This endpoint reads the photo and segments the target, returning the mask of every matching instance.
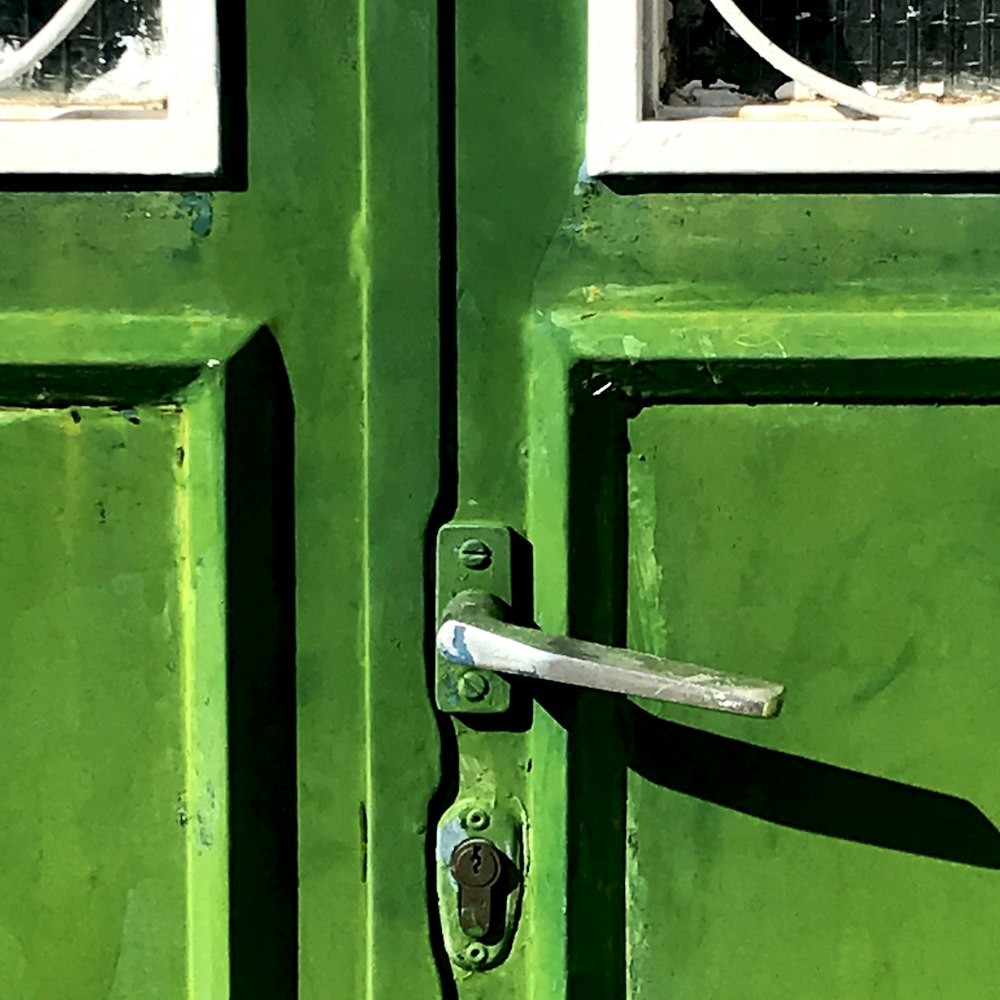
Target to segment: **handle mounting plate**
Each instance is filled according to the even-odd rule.
[[[457,594],[470,590],[486,590],[508,604],[512,604],[512,530],[504,525],[470,522],[455,522],[443,525],[438,534],[437,555],[436,622],[440,621],[446,607]],[[437,706],[441,711],[452,714],[492,714],[506,712],[510,706],[510,683],[499,674],[448,661],[439,654],[436,663],[435,696]]]

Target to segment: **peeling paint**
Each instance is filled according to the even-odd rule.
[[[443,627],[439,634],[439,650],[442,656],[450,662],[471,667],[475,666],[475,660],[466,643],[466,626],[455,624],[450,627]]]
[[[191,219],[191,231],[194,236],[201,238],[207,237],[211,234],[214,223],[214,208],[211,194],[203,194],[189,193],[182,196],[180,200],[180,207]]]

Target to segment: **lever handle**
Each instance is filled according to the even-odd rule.
[[[769,681],[716,671],[708,668],[625,649],[563,637],[505,622],[501,605],[491,595],[470,590],[456,596],[446,607],[443,621],[437,633],[437,651],[450,662],[484,670],[528,676],[574,686],[638,696],[736,714],[766,718],[779,715],[785,687]]]

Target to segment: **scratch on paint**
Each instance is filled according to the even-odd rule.
[[[360,879],[362,883],[367,883],[369,842],[368,821],[366,803],[362,800],[359,805],[360,849]]]
[[[623,349],[627,357],[631,360],[636,360],[642,358],[646,347],[645,343],[639,339],[631,335],[626,335],[622,341]]]
[[[872,678],[858,690],[854,694],[851,700],[856,705],[871,701],[889,687],[906,671],[918,662],[917,648],[915,639],[912,635],[906,642],[895,660],[888,668]]]
[[[214,838],[212,832],[209,828],[207,819],[199,812],[196,816],[198,827],[198,835],[199,841],[204,848],[211,848],[214,842]]]
[[[636,640],[642,650],[663,656],[667,654],[668,627],[663,610],[663,568],[657,556],[657,512],[656,483],[653,463],[647,462],[645,453],[638,453],[631,458],[629,470],[630,550],[630,584],[637,596],[634,618],[629,627],[635,629]],[[639,443],[633,441],[633,448]]]
[[[783,358],[787,358],[787,352],[783,345],[782,341],[772,335],[767,335],[755,338],[746,334],[742,334],[734,340],[738,346],[755,350],[760,350],[772,347],[776,348],[779,356]]]

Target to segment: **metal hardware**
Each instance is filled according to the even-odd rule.
[[[524,865],[522,835],[524,823],[523,807],[511,797],[502,805],[493,799],[462,797],[449,808],[438,822],[436,856],[438,904],[444,940],[450,959],[464,970],[481,972],[496,967],[507,957],[512,946],[520,913]],[[489,840],[472,832],[489,827]]]
[[[437,569],[437,611],[439,620],[447,604],[459,593],[475,588],[489,591],[508,603],[512,600],[511,565],[512,531],[505,526],[477,523],[453,523],[441,527],[438,536]],[[438,656],[435,693],[437,708],[448,713],[498,713],[506,711],[510,704],[510,686],[507,680],[494,674],[471,670]]]
[[[471,591],[457,595],[446,608],[437,636],[438,653],[450,662],[463,667],[522,675],[565,684],[701,707],[722,712],[767,718],[778,715],[784,695],[784,686],[768,681],[727,673],[634,651],[547,634],[539,630],[513,625],[503,620],[504,607],[493,595],[479,591]]]
[[[451,860],[451,870],[459,888],[459,920],[462,930],[470,937],[477,939],[488,937],[492,924],[492,904],[494,892],[503,872],[504,859],[493,843],[486,839],[475,838],[463,842],[456,847]]]
[[[458,551],[459,559],[464,567],[471,570],[483,570],[488,568],[492,560],[492,552],[486,542],[479,538],[472,538],[463,542]]]
[[[484,672],[476,670],[464,673],[459,680],[459,693],[465,699],[471,702],[479,702],[489,694],[489,679]]]
[[[488,828],[490,824],[490,817],[488,813],[481,808],[473,808],[464,814],[462,822],[465,829],[477,832],[481,832]]]
[[[465,950],[464,955],[465,961],[470,965],[476,967],[482,966],[489,959],[489,952],[487,948],[480,944],[476,943],[471,945]]]

